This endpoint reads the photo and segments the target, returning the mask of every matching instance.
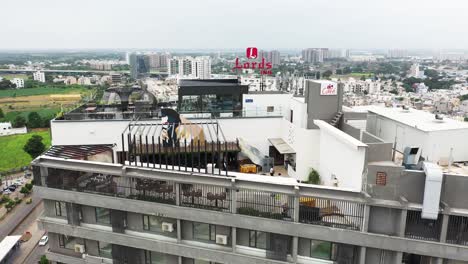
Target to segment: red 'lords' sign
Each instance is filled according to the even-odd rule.
[[[246,50],[246,57],[249,59],[256,59],[258,56],[258,49],[255,47],[248,47]]]
[[[241,63],[238,58],[236,58],[235,63],[233,70],[242,69],[254,69],[252,70],[258,69],[260,72],[260,74],[272,74],[272,63],[270,62],[266,62],[264,57],[263,59],[263,56],[261,62],[245,62]],[[255,47],[248,47],[246,50],[246,57],[249,59],[256,59],[258,56],[258,49]]]

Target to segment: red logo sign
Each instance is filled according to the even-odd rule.
[[[331,84],[322,84],[321,91],[320,95],[337,95],[337,89],[336,89],[335,85]]]
[[[246,50],[246,57],[249,59],[256,59],[258,56],[258,49],[255,47],[248,47]]]
[[[264,60],[266,59],[262,57],[262,59],[260,62],[254,61],[240,62],[239,58],[236,58],[235,63],[233,70],[246,69],[248,69],[259,70],[260,74],[272,74],[272,63]],[[247,59],[256,59],[258,56],[258,49],[255,47],[248,47],[246,50],[246,55]]]

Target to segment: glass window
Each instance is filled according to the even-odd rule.
[[[107,258],[112,259],[112,244],[104,242],[98,241],[99,256],[104,257],[102,258]]]
[[[104,224],[109,225],[111,224],[110,215],[110,210],[106,208],[95,207],[96,217],[96,222],[100,224]]]
[[[267,247],[266,239],[267,235],[267,233],[259,231],[251,230],[248,232],[250,233],[249,242],[249,246],[261,249],[266,249]]]
[[[204,223],[193,222],[193,239],[198,240],[211,241],[215,241],[216,239],[216,229],[215,225],[206,224]]]
[[[66,206],[66,203],[64,202],[55,202],[55,210],[56,216],[60,216],[65,217],[67,216]]]
[[[82,240],[71,236],[61,235],[59,235],[59,247],[69,249],[74,250],[75,244],[81,244]]]
[[[143,215],[143,226],[144,230],[147,230],[157,232],[162,232],[162,226],[163,218],[161,217],[155,216]]]
[[[311,247],[310,245],[311,250],[310,255],[312,258],[331,259],[332,251],[332,243],[330,242],[323,241],[311,240]]]
[[[267,112],[274,112],[274,106],[267,106]]]
[[[183,111],[192,112],[201,111],[199,99],[200,99],[200,96],[192,95],[189,96],[185,95],[187,96],[182,96],[182,100],[180,106],[180,110]]]
[[[202,111],[207,112],[212,112],[217,109],[217,106],[216,95],[209,94],[211,95],[202,95]]]
[[[158,252],[150,251],[145,251],[145,264],[164,264],[169,262],[168,255],[168,254]]]

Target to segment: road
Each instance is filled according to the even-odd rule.
[[[23,235],[26,231],[31,232],[32,236],[30,240],[21,244],[19,251],[13,256],[14,263],[28,263],[27,261],[36,264],[40,257],[44,254],[46,247],[37,247],[38,242],[43,235],[45,231],[39,229],[37,219],[42,213],[44,209],[44,206],[42,202],[40,202],[35,209],[31,211],[29,215],[13,230],[12,235]]]
[[[14,211],[9,213],[6,218],[1,221],[0,228],[0,241],[13,232],[19,223],[21,223],[31,212],[32,208],[35,208],[42,200],[37,197],[33,190],[33,192],[31,196],[32,200],[32,204],[26,204],[24,201],[14,209]]]

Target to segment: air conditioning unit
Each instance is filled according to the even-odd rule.
[[[173,232],[174,230],[173,223],[171,223],[163,222],[162,225],[162,231],[165,232]]]
[[[84,253],[85,249],[84,245],[79,244],[75,244],[74,247],[74,251],[77,253]]]
[[[216,235],[216,244],[227,245],[228,239],[229,238],[225,235]]]

